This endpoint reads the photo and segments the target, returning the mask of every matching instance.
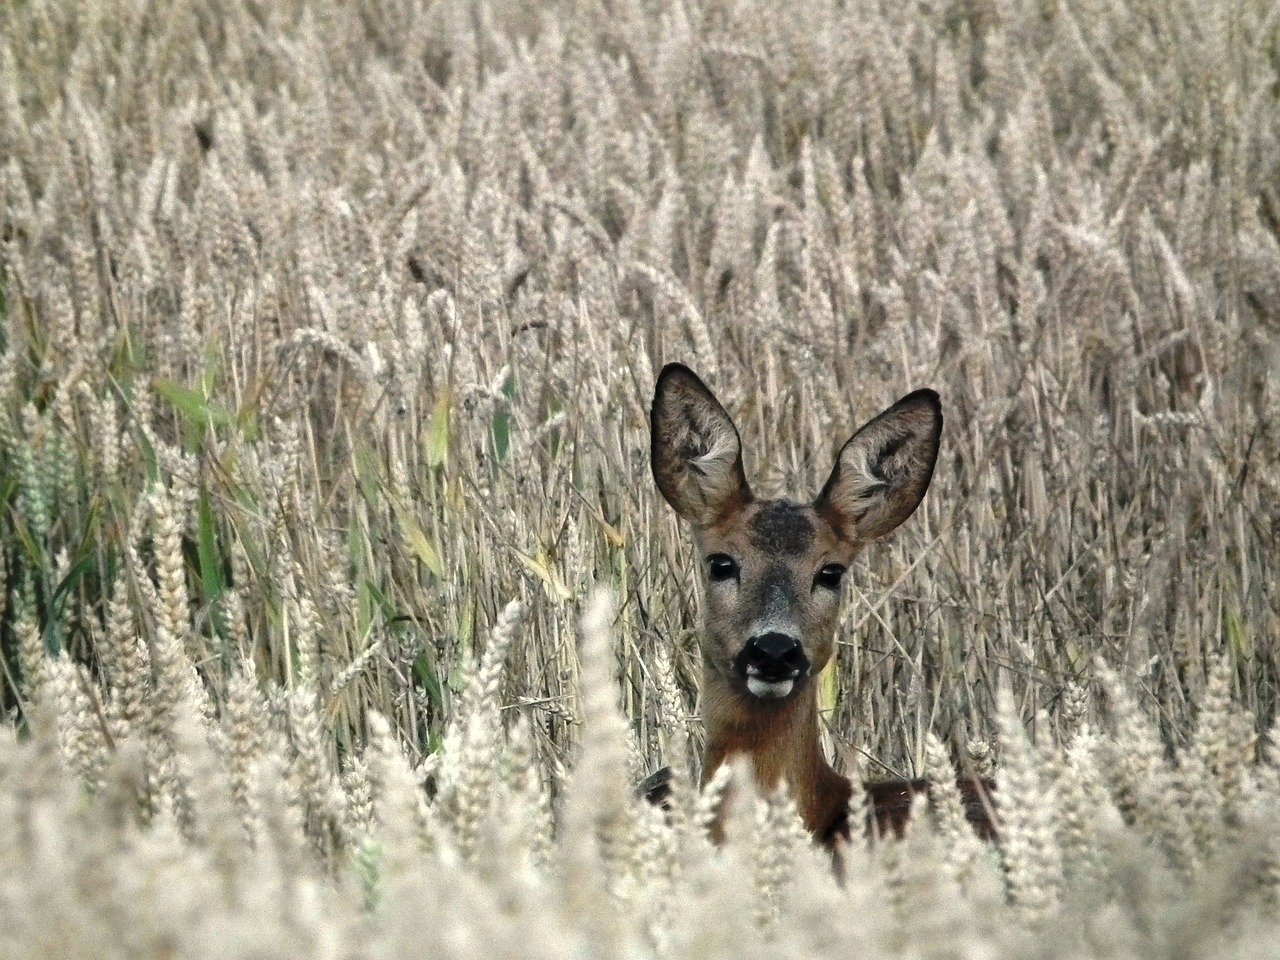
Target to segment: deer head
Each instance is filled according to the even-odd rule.
[[[651,417],[653,475],[664,498],[692,528],[703,589],[703,623],[700,643],[703,663],[702,708],[709,739],[704,779],[732,752],[751,753],[761,787],[770,788],[787,779],[810,829],[822,830],[823,803],[836,803],[832,771],[818,749],[816,689],[812,681],[833,657],[842,589],[848,566],[865,545],[890,533],[914,512],[929,486],[938,452],[942,421],[939,395],[928,389],[908,394],[862,427],[845,443],[821,492],[810,502],[755,498],[745,476],[740,437],[731,418],[704,383],[685,366],[670,363],[658,377]]]

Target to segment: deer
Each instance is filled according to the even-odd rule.
[[[706,735],[702,785],[727,761],[742,755],[761,793],[788,789],[807,831],[830,850],[852,833],[847,814],[855,785],[832,767],[821,747],[817,677],[832,659],[844,584],[852,561],[865,547],[888,536],[915,512],[930,485],[939,453],[943,421],[940,396],[930,388],[910,392],[861,427],[841,448],[825,485],[812,502],[756,498],[747,482],[738,427],[710,390],[689,367],[671,362],[657,378],[651,412],[651,469],[659,491],[678,516],[691,527],[702,589],[700,703]],[[868,787],[873,830],[901,832],[914,795],[928,791],[926,782],[905,780]],[[981,835],[993,833],[981,783],[960,781],[969,816]],[[669,768],[649,777],[637,790],[649,800],[662,806],[669,798]],[[712,838],[721,839],[723,827],[715,826]]]

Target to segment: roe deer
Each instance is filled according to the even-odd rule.
[[[739,434],[731,418],[704,383],[684,365],[668,364],[658,377],[651,415],[651,466],[658,488],[679,516],[690,523],[700,563],[703,598],[701,706],[706,732],[703,783],[732,755],[746,754],[759,787],[766,792],[787,784],[808,832],[828,847],[849,834],[847,811],[853,785],[827,762],[820,747],[816,677],[833,656],[843,577],[863,546],[890,533],[915,511],[930,484],[938,452],[942,425],[941,401],[932,389],[911,392],[859,429],[842,448],[825,486],[812,503],[756,499],[746,481]],[[869,789],[880,827],[901,827],[913,794],[927,790],[924,781],[902,781]],[[639,787],[651,801],[661,803],[667,790],[662,770]],[[981,817],[982,800],[972,783],[962,784],[972,819]]]

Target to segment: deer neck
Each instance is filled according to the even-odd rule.
[[[770,793],[785,784],[794,799],[805,826],[816,837],[824,841],[842,823],[851,791],[850,783],[828,764],[820,746],[816,689],[812,685],[782,703],[764,702],[732,688],[724,679],[705,670],[703,688],[703,713],[707,739],[703,770],[704,784],[724,762],[741,754],[749,759],[757,785],[763,793]]]

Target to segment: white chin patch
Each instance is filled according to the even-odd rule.
[[[747,687],[750,693],[760,698],[767,699],[777,699],[786,697],[791,691],[794,685],[794,679],[788,679],[777,681],[765,681],[750,675],[747,679]]]

